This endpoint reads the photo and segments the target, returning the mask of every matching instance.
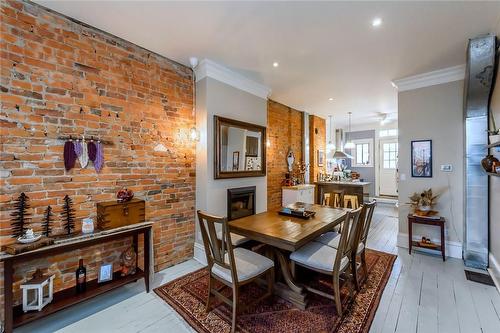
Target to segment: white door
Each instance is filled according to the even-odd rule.
[[[379,194],[389,196],[397,196],[397,185],[398,147],[398,143],[397,139],[381,139],[379,149],[379,162]]]

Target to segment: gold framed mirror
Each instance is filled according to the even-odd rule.
[[[214,116],[214,131],[215,135],[214,152],[214,178],[219,179],[266,176],[266,127],[258,125],[216,116]]]

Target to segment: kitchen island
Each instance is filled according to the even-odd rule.
[[[316,187],[316,191],[315,202],[320,205],[324,194],[334,191],[339,191],[343,190],[345,194],[350,195],[354,195],[358,196],[358,201],[361,205],[364,201],[364,196],[369,197],[369,188],[370,182],[354,181],[323,181],[319,182],[315,182]]]

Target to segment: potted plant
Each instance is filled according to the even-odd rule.
[[[496,127],[495,120],[493,114],[494,113],[490,111],[489,113],[491,117],[491,121],[490,125],[491,129],[489,131],[488,129],[489,139],[490,144],[500,142],[500,129]]]
[[[409,198],[410,200],[409,204],[410,204],[415,213],[418,212],[426,213],[430,213],[433,207],[436,203],[436,198],[437,200],[438,195],[433,195],[432,189],[428,189],[420,193],[415,193]]]

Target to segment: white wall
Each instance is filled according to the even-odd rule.
[[[267,177],[259,177],[228,179],[214,179],[214,115],[230,118],[263,126],[267,126],[267,100],[245,91],[239,89],[207,76],[196,83],[196,114],[197,128],[200,133],[200,139],[197,145],[196,164],[196,210],[200,209],[216,215],[226,216],[227,212],[226,202],[227,198],[227,189],[239,187],[256,186],[256,212],[265,212],[267,205]],[[199,233],[197,224],[197,242],[200,242]],[[244,158],[240,154],[240,160]],[[232,151],[230,159],[232,162]]]
[[[398,98],[399,156],[400,177],[399,192],[400,209],[399,214],[399,234],[398,245],[408,246],[407,232],[407,215],[409,211],[409,205],[404,205],[412,194],[430,188],[440,195],[436,209],[446,220],[446,237],[449,254],[461,258],[461,245],[463,237],[463,225],[464,221],[463,208],[464,178],[464,154],[463,143],[464,137],[463,106],[463,85],[465,81],[461,80],[427,87],[399,92]],[[411,178],[410,146],[411,140],[431,139],[433,151],[433,178]],[[427,236],[434,240],[439,241],[439,231],[436,227],[415,225],[413,231],[416,237]],[[453,171],[448,173],[440,171],[441,164],[449,164],[453,165]]]

